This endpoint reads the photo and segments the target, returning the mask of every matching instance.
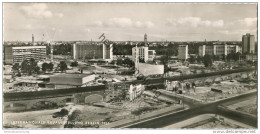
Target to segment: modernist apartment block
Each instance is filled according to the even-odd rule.
[[[149,58],[148,55],[149,57],[148,53],[149,49],[148,51],[149,48],[147,47],[141,46],[143,47],[133,47],[132,50],[132,55],[134,59],[135,62],[137,57],[138,58],[140,58],[136,60],[143,59],[144,59],[144,62],[147,62]]]
[[[247,53],[248,55],[249,53],[254,54],[255,52],[255,39],[254,35],[250,35],[250,33],[246,33],[248,34],[242,36],[242,50],[243,54]]]
[[[112,59],[113,57],[113,47],[111,43],[111,45],[99,44],[81,43],[75,43],[77,44],[73,44],[72,55],[74,60],[79,59]]]
[[[184,60],[188,59],[188,45],[179,45],[178,52],[178,59],[180,59]]]
[[[4,60],[5,64],[10,64],[21,63],[25,60],[28,60],[32,58],[36,60],[34,61],[38,61],[46,59],[46,46],[5,46],[4,49]]]
[[[199,46],[199,56],[203,56],[207,54],[208,55],[215,55],[219,56],[226,55],[232,52],[237,53],[235,52],[240,52],[241,54],[242,50],[241,47],[238,45],[231,45],[223,44],[220,44],[216,45],[205,45]]]

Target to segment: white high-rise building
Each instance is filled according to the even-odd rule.
[[[134,59],[135,62],[137,57],[140,63],[140,60],[144,60],[144,62],[147,62],[149,57],[147,56],[149,56],[148,53],[148,47],[142,47],[144,46],[140,47],[133,47],[132,50],[132,55]]]
[[[112,59],[113,57],[113,46],[112,44],[108,45],[104,44],[98,44],[82,43],[75,43],[77,44],[73,44],[72,55],[74,60],[79,59]]]
[[[216,55],[218,56],[227,55],[232,52],[236,53],[239,52],[241,53],[242,51],[241,46],[237,45],[231,45],[223,44],[219,44],[217,45],[205,45],[199,46],[199,56],[203,56],[207,54],[208,55]]]

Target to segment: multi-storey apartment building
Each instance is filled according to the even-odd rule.
[[[135,62],[137,57],[138,59],[136,60],[143,59],[145,63],[146,62],[147,62],[149,58],[148,55],[148,49],[150,48],[146,47],[142,47],[144,46],[140,47],[133,47],[132,50],[132,55],[134,59]]]
[[[4,46],[4,63],[7,64],[11,64],[20,63],[24,61],[24,60],[28,60],[32,58],[36,60],[34,61],[38,61],[46,59],[46,46]]]
[[[232,52],[237,53],[235,52],[239,52],[241,53],[242,51],[241,46],[237,45],[233,45],[221,44],[218,44],[214,45],[205,45],[199,46],[199,56],[203,56],[207,54],[210,55],[215,55],[219,56],[226,55]]]
[[[73,59],[112,59],[113,57],[113,48],[112,44],[110,45],[100,44],[82,43],[75,43],[77,44],[73,44],[72,53]]]
[[[179,45],[178,50],[178,59],[183,59],[184,60],[188,59],[188,45]]]
[[[250,33],[246,33],[248,34],[242,36],[242,48],[243,54],[246,53],[255,53],[255,39],[254,35],[250,35]]]

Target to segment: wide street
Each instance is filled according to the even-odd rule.
[[[217,114],[234,120],[255,127],[257,127],[257,118],[252,117],[247,115],[225,109],[220,108],[219,106],[225,103],[235,101],[240,101],[238,100],[249,98],[257,95],[257,92],[252,92],[254,93],[250,93],[226,99],[211,103],[205,104],[200,104],[196,103],[192,104],[191,103],[187,103],[190,107],[190,109],[175,113],[159,117],[159,118],[154,117],[156,118],[149,119],[145,121],[141,121],[141,122],[130,125],[129,124],[125,126],[121,125],[120,127],[133,128],[160,128],[179,122],[199,115],[208,113],[211,114]],[[161,94],[168,97],[172,96],[170,94],[163,93]],[[184,99],[184,103],[186,103],[185,101]]]

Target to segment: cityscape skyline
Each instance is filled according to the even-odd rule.
[[[147,37],[148,41],[205,41],[203,40],[212,41],[216,40],[225,41],[241,41],[242,34],[249,33],[257,36],[257,4],[252,3],[250,4],[193,4],[161,3],[162,4],[149,3],[79,3],[7,3],[3,4],[4,26],[4,41],[30,41],[33,33],[35,41],[75,41],[79,40],[90,41],[99,41],[98,37],[104,32],[109,40],[120,41],[143,41],[144,34],[147,33]],[[232,14],[240,14],[238,17]],[[16,20],[20,20],[18,24]]]

